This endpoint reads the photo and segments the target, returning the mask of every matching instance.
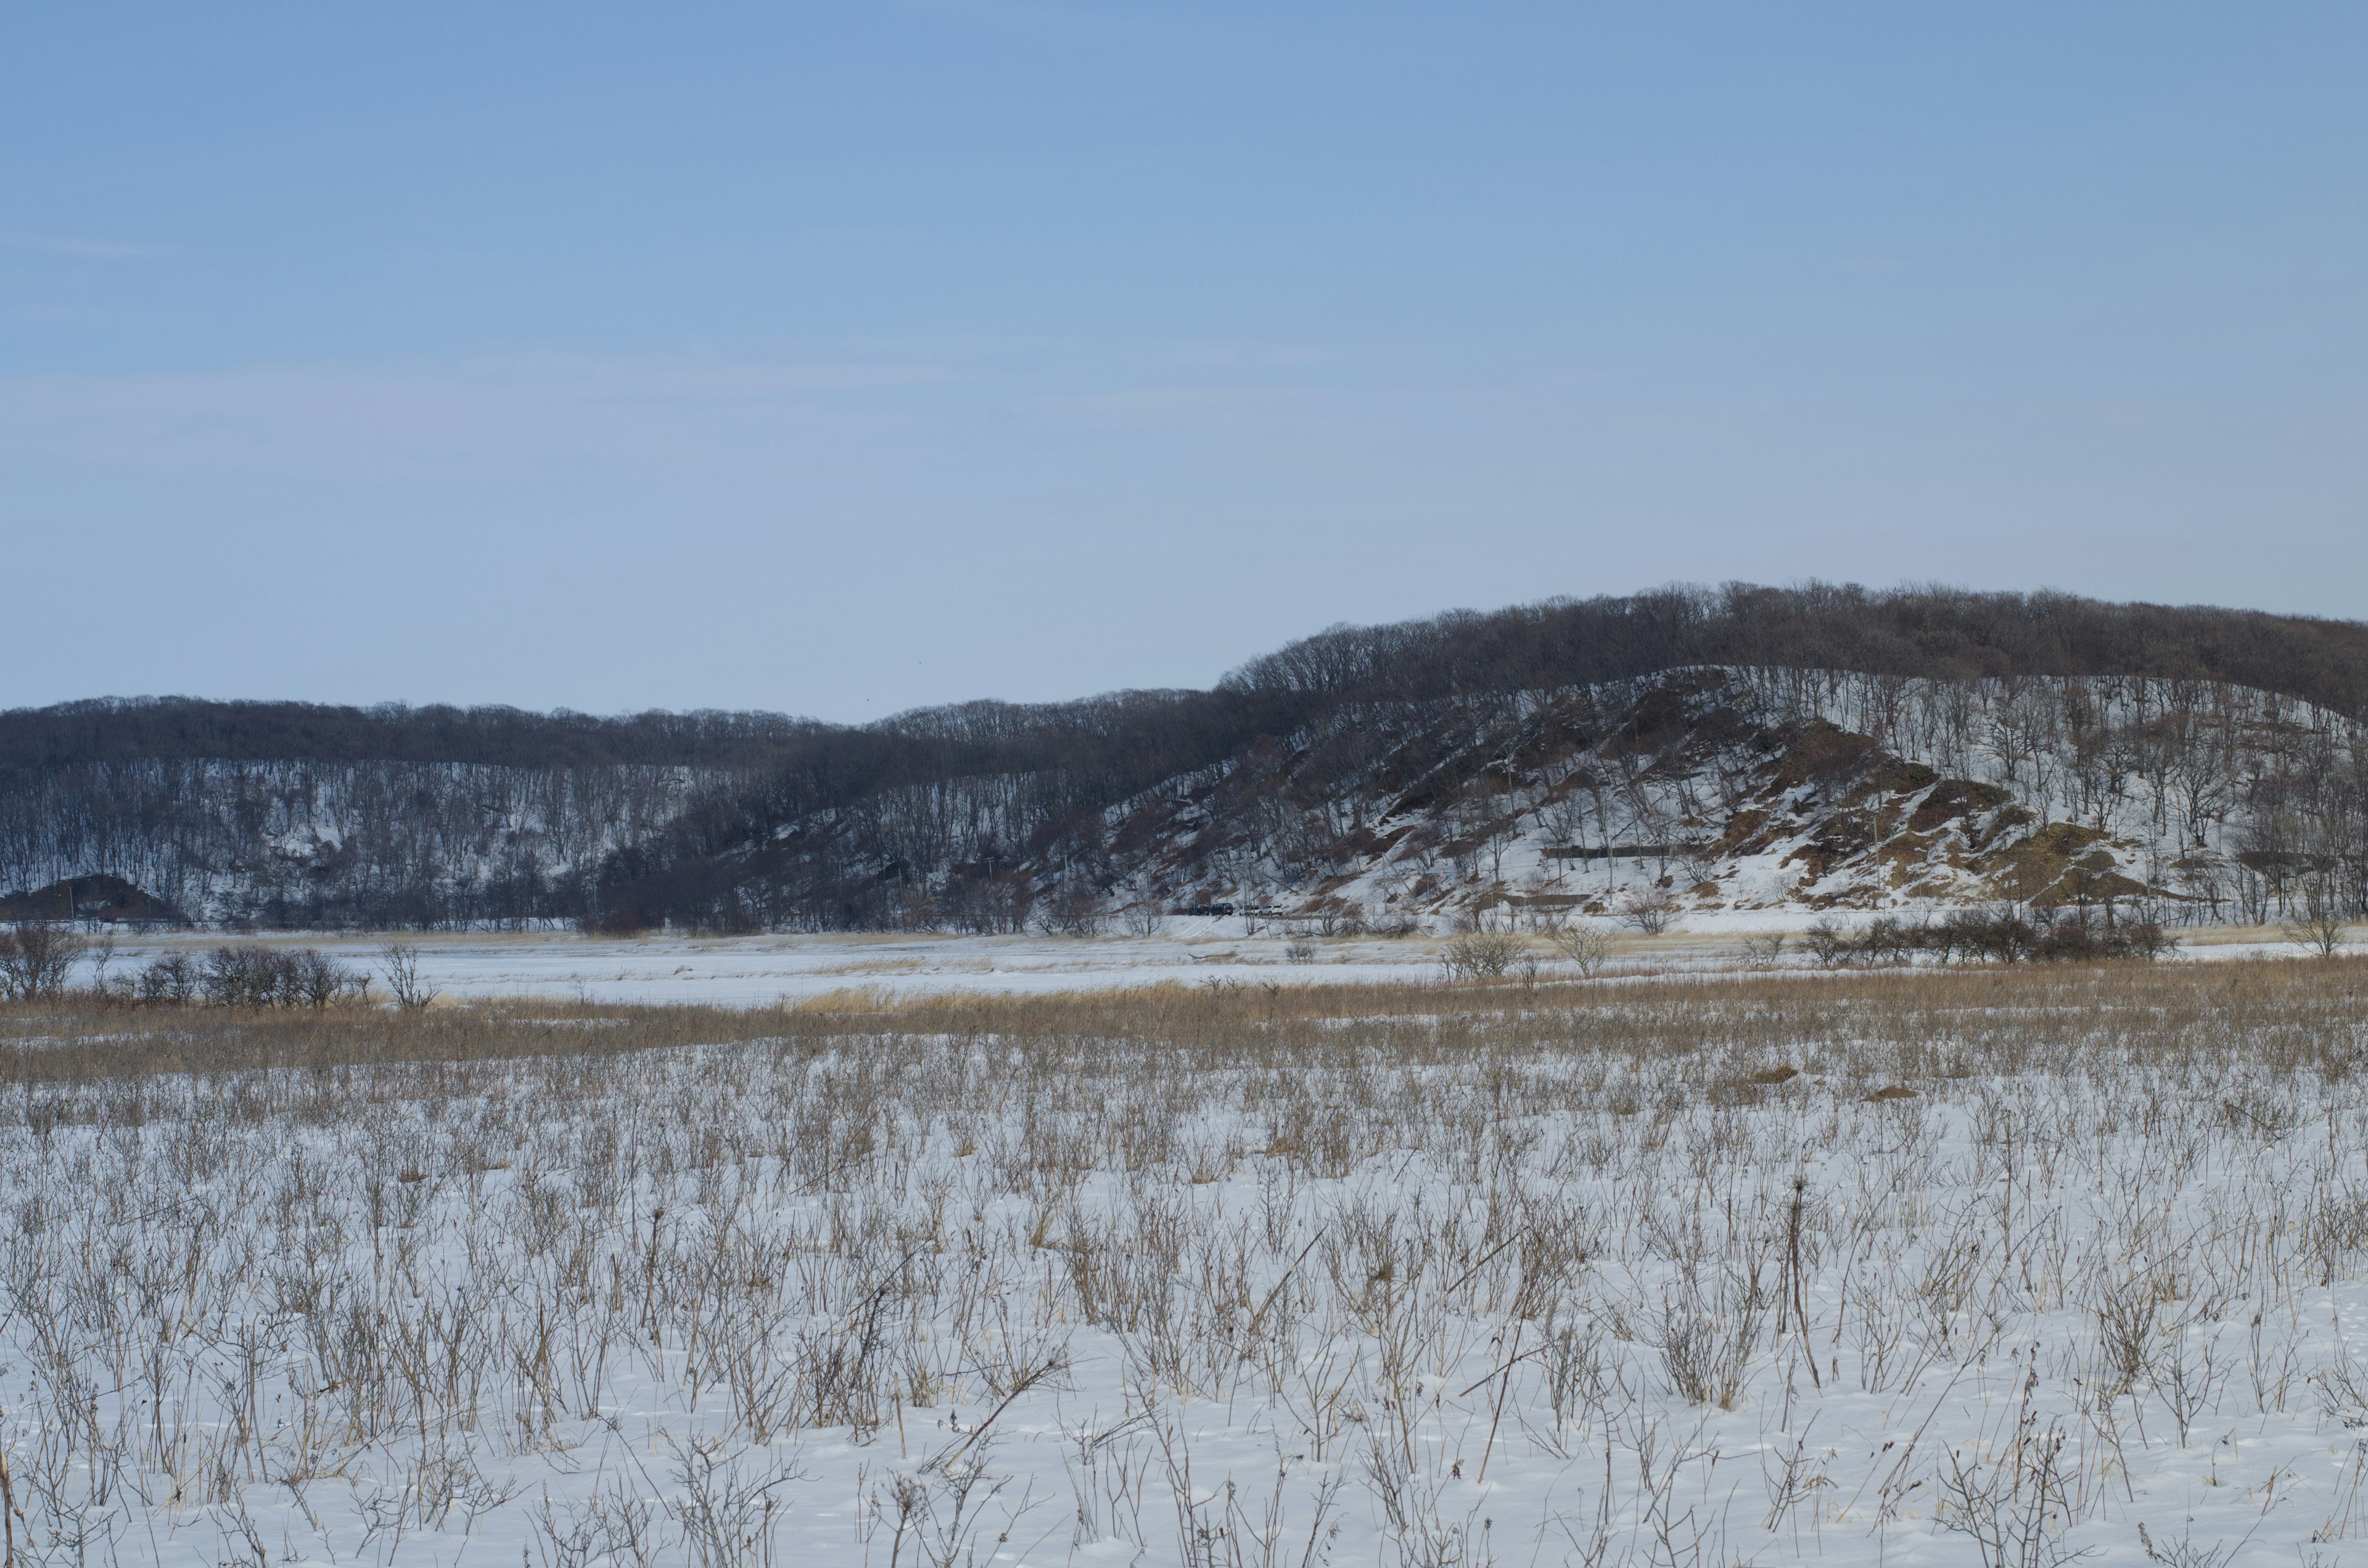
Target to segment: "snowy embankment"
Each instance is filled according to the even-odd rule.
[[[1618,987],[1432,994],[1420,1017],[1241,991],[1134,1004],[977,998],[898,1013],[552,1017],[463,1011],[234,1024],[204,1012],[9,1018],[12,1034],[88,1053],[76,1078],[28,1085],[0,1138],[0,1276],[7,1292],[0,1418],[16,1551],[51,1562],[952,1564],[1972,1562],[2346,1562],[2368,1537],[2368,1150],[2357,964]]]

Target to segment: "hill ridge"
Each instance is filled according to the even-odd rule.
[[[1468,921],[1504,879],[1462,869],[1420,896],[1358,882],[1403,859],[1336,847],[1375,823],[1464,812],[1486,747],[1543,712],[1562,712],[1544,747],[1619,762],[1599,726],[1615,688],[1635,693],[1627,719],[1640,744],[1649,697],[1752,671],[1750,701],[1716,703],[1721,723],[1766,733],[1781,702],[1802,722],[1810,687],[1851,692],[1849,713],[1815,718],[1901,765],[1961,774],[1898,750],[1877,711],[1912,688],[1989,713],[2000,691],[2053,691],[2045,778],[1958,781],[2007,791],[2044,828],[2065,773],[2145,738],[2116,720],[2095,736],[2064,704],[2074,682],[2112,711],[2112,682],[2153,683],[2148,710],[2247,715],[2307,710],[2313,756],[2283,744],[2231,748],[2185,730],[2174,746],[2252,769],[2208,848],[2230,887],[2258,873],[2279,906],[2294,874],[2350,888],[2361,881],[2358,720],[2368,709],[2368,625],[2205,608],[2106,604],[2063,595],[1733,584],[1325,631],[1245,664],[1209,689],[1114,692],[1059,704],[946,704],[855,727],[767,714],[531,715],[513,710],[103,700],[0,714],[0,889],[113,873],[209,918],[303,924],[588,921],[618,926],[665,921],[712,928],[1082,926],[1164,902],[1360,900],[1393,917]],[[2148,849],[2121,827],[2078,851],[2184,914],[2159,822],[2148,821]],[[1349,784],[1383,735],[1455,788],[1413,802]],[[1748,772],[1736,735],[1702,732],[1703,710],[1663,773],[1713,754]],[[1945,896],[2018,896],[1990,870]],[[1537,794],[1538,781],[1497,757],[1507,791]],[[1628,832],[1601,844],[1672,845],[1669,835]],[[1432,821],[1440,844],[1462,843],[1463,827]],[[1532,801],[1519,838],[1542,834]]]

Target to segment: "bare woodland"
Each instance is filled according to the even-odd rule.
[[[764,715],[583,715],[162,701],[86,703],[0,716],[0,888],[24,895],[79,876],[118,876],[194,920],[275,927],[588,925],[610,929],[1087,931],[1214,904],[1378,926],[1531,924],[1576,914],[1673,921],[1690,908],[1884,909],[1998,902],[2169,923],[2357,916],[2368,890],[2361,719],[2368,713],[2368,630],[2345,623],[2032,596],[1731,585],[1331,631],[1247,665],[1209,691],[1125,692],[1055,706],[968,703],[850,728]]]

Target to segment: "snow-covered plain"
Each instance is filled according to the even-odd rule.
[[[19,1086],[0,1135],[0,1431],[12,1551],[35,1562],[977,1564],[1963,1563],[2352,1562],[2368,1555],[2368,1110],[2360,963],[2101,970],[1472,988],[1316,999],[1247,987],[1117,999],[973,994],[730,1015],[535,1006],[234,1020],[200,1009],[0,1015]],[[245,1037],[298,1065],[176,1071]]]

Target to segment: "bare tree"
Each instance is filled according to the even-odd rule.
[[[53,923],[30,921],[19,923],[12,932],[0,933],[0,999],[38,999],[61,994],[85,946],[84,940]]]
[[[1643,935],[1656,936],[1668,931],[1682,908],[1680,901],[1670,891],[1656,888],[1632,888],[1619,900],[1618,910],[1621,922]]]
[[[92,975],[90,989],[96,994],[105,995],[108,991],[108,971],[115,956],[116,945],[115,938],[111,932],[91,946]]]
[[[1562,792],[1550,799],[1539,809],[1538,819],[1551,844],[1558,847],[1579,844],[1588,819],[1587,801],[1577,784],[1566,782]]]
[[[287,986],[292,994],[291,1000],[314,1009],[324,1008],[350,995],[358,999],[366,999],[370,975],[342,963],[316,949],[307,948],[287,956]]]
[[[1099,933],[1106,917],[1104,902],[1089,883],[1074,878],[1064,881],[1050,897],[1041,902],[1035,911],[1035,925],[1045,935],[1063,934],[1078,937],[1091,937]]]
[[[1523,945],[1519,937],[1507,933],[1474,932],[1457,937],[1448,943],[1441,956],[1448,979],[1502,980],[1520,958]]]
[[[1574,925],[1554,929],[1550,937],[1558,954],[1576,968],[1583,978],[1591,978],[1600,971],[1610,952],[1611,935],[1599,926],[1588,925]]]
[[[379,958],[390,989],[399,1007],[406,1011],[425,1009],[440,995],[439,988],[420,973],[420,952],[414,944],[393,943],[382,949]]]
[[[180,1006],[194,1002],[199,994],[201,981],[200,968],[187,954],[175,952],[158,958],[136,972],[132,983],[139,1000],[153,1004]]]
[[[2338,898],[2324,878],[2315,878],[2305,885],[2302,911],[2283,927],[2287,939],[2321,957],[2332,958],[2341,948],[2345,938],[2346,926]]]

